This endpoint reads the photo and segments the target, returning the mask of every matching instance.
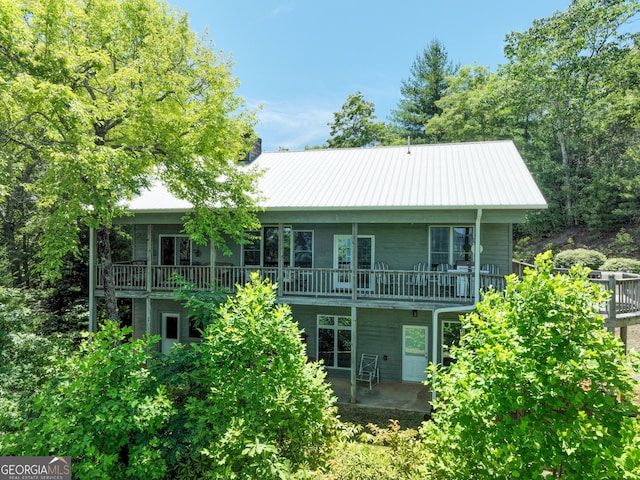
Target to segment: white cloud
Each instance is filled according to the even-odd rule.
[[[263,151],[275,151],[281,148],[293,150],[301,150],[308,146],[324,145],[329,136],[329,128],[327,124],[333,120],[333,110],[323,105],[285,102],[280,103],[274,102],[262,102],[263,107],[258,115],[260,120],[256,129],[263,142]]]
[[[284,2],[277,5],[269,14],[269,18],[274,18],[285,14],[294,12],[296,9],[296,5],[294,1],[287,1],[289,2]]]

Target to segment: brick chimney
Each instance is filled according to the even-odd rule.
[[[255,161],[262,152],[262,139],[258,137],[250,151],[248,152],[243,161],[246,165],[249,165]]]

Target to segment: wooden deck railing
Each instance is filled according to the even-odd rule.
[[[248,282],[252,272],[259,271],[261,278],[268,277],[279,286],[278,294],[282,297],[325,297],[350,298],[384,300],[431,301],[461,303],[470,303],[473,299],[475,288],[475,278],[472,272],[445,272],[360,269],[356,274],[354,286],[353,273],[349,270],[326,268],[283,268],[282,278],[278,278],[278,268],[241,267],[233,266],[216,266],[214,270],[209,266],[151,266],[150,276],[145,265],[113,264],[113,273],[116,289],[138,291],[172,291],[178,288],[181,281],[189,282],[196,289],[221,288],[231,293],[235,292],[237,286]],[[492,286],[499,290],[504,288],[504,276],[480,274],[480,287],[484,289]],[[98,268],[96,286],[101,289],[104,285],[103,268]]]
[[[323,297],[369,299],[373,300],[428,301],[458,303],[470,303],[473,299],[475,288],[475,277],[473,272],[454,272],[383,270],[361,269],[355,274],[355,285],[351,270],[327,268],[293,268],[287,267],[282,270],[282,278],[278,278],[278,268],[223,266],[175,266],[152,266],[148,276],[147,265],[127,263],[112,265],[116,289],[135,291],[173,291],[178,288],[181,280],[188,282],[196,289],[222,288],[230,293],[235,292],[236,286],[248,283],[252,272],[259,271],[261,278],[268,277],[279,286],[278,294],[282,297]],[[593,276],[592,281],[614,292],[612,300],[602,307],[602,315],[609,316],[613,311],[615,317],[635,315],[640,316],[640,276],[617,273],[614,278],[603,272]],[[480,289],[484,290],[491,286],[497,290],[503,290],[505,286],[504,276],[480,274]],[[104,288],[103,268],[98,267],[96,288]]]

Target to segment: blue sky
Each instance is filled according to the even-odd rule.
[[[495,70],[499,64],[505,63],[503,52],[505,34],[526,30],[535,18],[542,18],[567,9],[571,0],[367,0],[168,0],[169,4],[189,13],[191,28],[214,42],[214,49],[233,59],[233,74],[241,82],[236,94],[244,97],[251,110],[261,105],[257,133],[263,140],[263,150],[274,151],[280,147],[296,150],[325,143],[330,134],[328,124],[350,94],[361,90],[366,100],[374,102],[378,119],[386,121],[400,99],[401,81],[409,77],[411,66],[419,53],[435,38],[443,43],[452,61],[461,65],[479,64]]]

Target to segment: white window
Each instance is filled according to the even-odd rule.
[[[318,344],[317,348],[318,352],[317,358],[323,360],[325,366],[337,368],[351,368],[351,316],[318,315],[317,320]]]
[[[160,242],[159,257],[160,265],[191,265],[192,259],[192,245],[188,236],[184,235],[160,235]]]
[[[454,264],[458,261],[473,261],[472,248],[474,242],[473,231],[473,227],[465,226],[438,226],[430,228],[430,263],[432,270],[436,269],[437,265],[442,264]]]
[[[243,266],[261,266],[261,245],[260,232],[254,231],[248,233],[257,238],[248,243],[243,245]]]
[[[279,230],[277,226],[265,226],[261,232],[252,232],[252,234],[260,237],[250,243],[243,246],[243,264],[246,266],[253,266],[278,267]],[[283,264],[285,267],[292,266],[310,268],[313,266],[313,231],[294,230],[289,226],[283,226],[283,233],[284,246],[283,251]]]
[[[309,268],[313,268],[313,231],[306,231],[302,230],[300,231],[294,231],[292,238],[292,265],[296,267]]]
[[[263,266],[268,267],[278,267],[279,228],[276,226],[265,226],[263,229],[263,234],[262,238],[263,242]],[[291,226],[283,226],[283,235],[284,251],[283,262],[284,266],[290,266],[291,238]]]

